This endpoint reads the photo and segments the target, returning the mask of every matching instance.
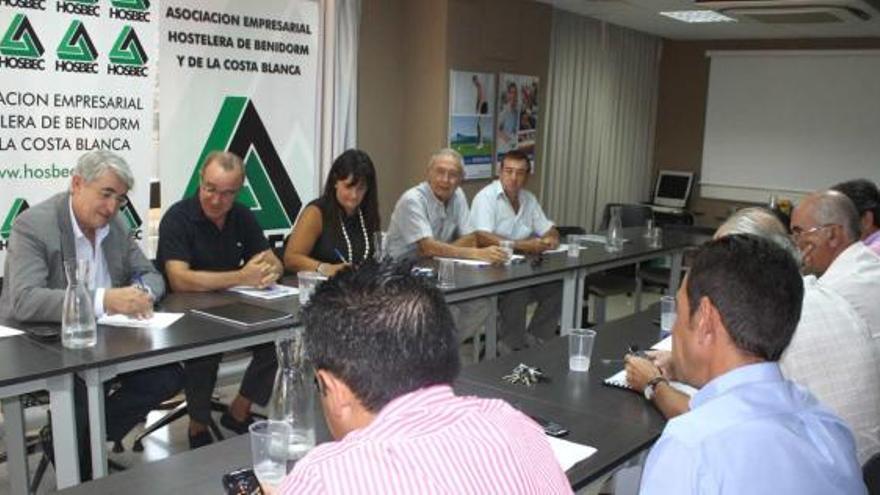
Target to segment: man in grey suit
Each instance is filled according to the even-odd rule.
[[[4,285],[0,300],[0,317],[10,322],[60,322],[66,285],[63,264],[65,260],[87,259],[90,265],[89,279],[96,316],[118,313],[134,316],[151,315],[153,303],[165,294],[164,280],[127,232],[122,220],[116,216],[119,208],[127,203],[127,193],[135,183],[130,169],[122,157],[106,151],[93,151],[81,156],[74,171],[69,191],[57,194],[22,213],[15,221],[9,240],[4,272]],[[176,394],[181,389],[182,375],[179,365],[175,364],[124,374],[118,377],[119,388],[107,399],[105,410],[108,440],[119,440],[157,405]],[[80,441],[88,439],[85,403],[85,388],[77,382],[77,419]],[[81,455],[81,472],[87,477],[89,465],[88,456]]]

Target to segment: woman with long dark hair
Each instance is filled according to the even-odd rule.
[[[307,205],[296,223],[284,252],[284,266],[287,271],[316,271],[327,276],[332,276],[344,267],[363,263],[374,253],[373,234],[380,229],[376,175],[372,161],[364,151],[351,149],[341,154],[333,163],[321,196]]]

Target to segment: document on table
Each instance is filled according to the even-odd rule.
[[[568,244],[562,243],[555,249],[549,250],[542,252],[545,254],[549,254],[563,252],[567,252],[568,248]],[[586,246],[580,245],[578,246],[579,250],[585,250],[589,248]]]
[[[292,287],[279,284],[273,284],[273,285],[263,289],[247,286],[234,286],[227,290],[247,296],[267,300],[271,300],[293,296],[299,294],[299,289]]]
[[[596,448],[584,445],[558,438],[547,436],[547,438],[555,457],[565,472],[578,463],[588,458],[597,452]]]
[[[20,335],[24,333],[23,331],[13,328],[1,325],[0,326],[0,338],[5,337]]]
[[[97,323],[105,325],[134,328],[152,328],[156,329],[168,327],[184,315],[184,313],[154,312],[152,317],[148,319],[139,319],[120,314],[106,315],[99,318]]]
[[[493,263],[487,261],[481,260],[459,258],[441,257],[436,257],[435,260],[448,260],[452,261],[456,264],[468,266],[476,266],[480,267],[485,266],[489,266]],[[525,256],[516,254],[515,254],[510,257],[511,262],[517,262],[525,260]]]

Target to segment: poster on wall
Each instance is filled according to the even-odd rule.
[[[448,145],[460,153],[464,160],[465,180],[487,178],[492,177],[492,132],[494,121],[490,102],[494,101],[495,85],[495,75],[490,73],[459,71],[451,70],[450,76]]]
[[[315,197],[318,190],[319,173],[316,162],[318,115],[317,103],[319,3],[306,0],[262,0],[258,2],[218,2],[211,0],[170,0],[162,3],[160,41],[160,129],[159,156],[163,211],[182,198],[195,194],[199,188],[200,166],[211,151],[230,151],[240,156],[245,163],[246,180],[236,199],[251,209],[268,235],[288,233],[303,203]]]
[[[58,1],[11,2],[0,10],[0,192],[0,267],[3,262],[14,220],[20,213],[55,194],[68,189],[78,157],[91,150],[110,150],[122,156],[131,167],[135,177],[135,188],[128,193],[129,202],[121,212],[134,238],[144,239],[149,195],[149,174],[155,154],[152,136],[154,124],[153,101],[156,73],[156,3],[139,0],[113,0],[102,2]]]
[[[496,127],[496,156],[499,163],[505,153],[514,149],[518,149],[526,153],[532,162],[532,174],[536,171],[535,157],[534,153],[538,120],[539,90],[539,77],[502,73],[499,76],[499,86],[497,103],[498,113],[498,123]]]

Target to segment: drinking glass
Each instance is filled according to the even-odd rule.
[[[578,328],[570,330],[569,337],[569,370],[579,372],[585,372],[589,370],[592,350],[596,334],[595,330]]]

